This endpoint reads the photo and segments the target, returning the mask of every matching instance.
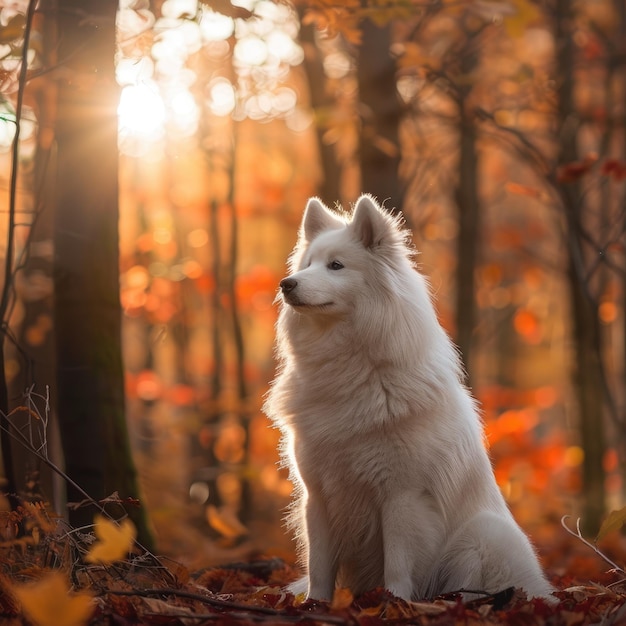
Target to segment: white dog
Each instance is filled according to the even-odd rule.
[[[291,515],[307,575],[305,589],[310,599],[331,599],[336,585],[349,587],[355,595],[381,585],[402,599],[421,599],[459,590],[498,592],[512,586],[523,588],[529,596],[548,596],[553,590],[542,572],[530,542],[512,517],[496,483],[484,444],[481,421],[469,392],[462,383],[463,373],[455,347],[439,324],[424,279],[413,267],[407,236],[399,221],[380,208],[372,197],[363,194],[357,202],[351,217],[331,212],[316,198],[309,200],[290,264],[291,274],[280,282],[283,302],[277,326],[277,350],[281,368],[269,392],[265,410],[284,435],[283,456],[290,469],[296,495]]]

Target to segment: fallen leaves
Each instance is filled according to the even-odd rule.
[[[58,571],[51,571],[35,582],[12,586],[11,594],[19,601],[26,616],[37,626],[82,626],[88,622],[96,607],[93,596],[85,591],[70,593],[66,575]]]
[[[114,522],[99,515],[95,517],[94,532],[98,540],[90,549],[84,560],[89,563],[96,563],[107,564],[124,559],[132,549],[136,535],[136,530],[134,524],[128,518],[119,523]]]
[[[560,603],[554,607],[539,599],[528,600],[521,591],[507,597],[505,606],[499,605],[497,596],[489,596],[464,604],[453,594],[428,602],[404,602],[380,587],[355,598],[348,589],[337,589],[332,602],[300,601],[283,589],[294,577],[295,572],[279,560],[274,559],[234,568],[228,567],[205,570],[199,575],[192,575],[179,588],[167,587],[168,578],[164,569],[147,568],[153,579],[144,570],[140,586],[133,587],[134,574],[140,566],[136,564],[107,570],[107,578],[100,580],[99,591],[71,593],[65,573],[48,571],[36,582],[10,586],[10,593],[19,603],[25,617],[36,626],[83,626],[87,624],[115,623],[167,625],[194,624],[201,620],[212,623],[263,624],[283,624],[305,622],[311,626],[324,624],[376,626],[387,624],[417,624],[423,626],[462,623],[472,626],[492,624],[559,624],[568,625],[597,623],[615,624],[626,615],[626,590],[622,582],[614,587],[588,584],[573,585],[557,593]],[[209,583],[212,589],[232,589],[231,593],[210,590],[203,582]],[[3,586],[0,584],[0,607],[3,603]]]
[[[102,517],[96,519],[93,536],[62,528],[63,522],[56,520],[57,528],[52,531],[53,521],[46,518],[44,512],[24,510],[21,524],[26,527],[38,528],[39,540],[28,544],[27,549],[16,538],[14,549],[7,540],[0,548],[0,616],[15,626],[79,626],[113,624],[168,626],[193,625],[200,623],[249,625],[305,623],[310,625],[382,626],[388,624],[414,624],[420,626],[439,626],[458,623],[474,626],[502,624],[514,626],[537,625],[619,624],[626,622],[626,578],[622,569],[602,574],[598,565],[593,572],[585,560],[577,574],[563,571],[552,580],[562,590],[557,592],[558,604],[552,605],[540,599],[528,600],[522,592],[510,590],[464,603],[453,593],[431,601],[405,602],[380,587],[355,598],[349,589],[337,589],[331,602],[304,600],[286,591],[286,586],[300,576],[298,572],[280,559],[261,560],[235,563],[191,573],[182,565],[133,551],[135,530],[129,522],[117,523]],[[589,546],[578,541],[568,544],[558,543],[552,548],[561,554],[554,562],[565,563],[565,552],[579,551],[586,556]],[[626,512],[619,511],[607,519],[603,532],[616,531],[623,521]],[[572,542],[572,531],[564,537]]]

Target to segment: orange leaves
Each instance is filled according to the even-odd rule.
[[[535,198],[541,198],[544,194],[539,190],[533,187],[509,181],[505,184],[505,188],[509,193]]]
[[[491,422],[489,430],[491,440],[497,439],[503,436],[519,433],[523,433],[532,429],[536,426],[539,420],[537,412],[532,409],[512,410],[504,411],[495,421]]]
[[[522,308],[517,311],[514,316],[513,323],[515,331],[525,339],[529,344],[538,344],[542,338],[541,324],[536,314],[530,310]]]
[[[126,519],[118,524],[99,515],[95,519],[95,524],[94,528],[96,536],[98,540],[90,549],[85,558],[85,562],[108,564],[120,560],[125,559],[133,547],[136,534],[136,530],[134,525],[130,519]]]
[[[86,592],[70,593],[65,575],[60,572],[49,572],[37,582],[13,586],[11,592],[20,603],[24,612],[36,626],[82,626],[88,622],[95,609],[93,596]]]
[[[315,24],[317,28],[332,36],[336,34],[342,34],[351,44],[358,45],[361,41],[361,34],[358,25],[360,18],[359,12],[361,7],[359,0],[345,0],[341,5],[331,2],[327,2],[323,0],[317,0],[308,5],[308,9],[302,21],[303,24]]]
[[[314,23],[317,28],[323,31],[330,36],[340,34],[349,42],[354,45],[359,45],[362,39],[361,28],[362,19],[368,18],[378,26],[383,26],[393,20],[407,20],[415,15],[415,7],[412,0],[396,0],[392,2],[385,0],[375,0],[364,4],[358,0],[344,0],[340,3],[323,0],[310,0],[306,3],[307,11],[302,21],[304,25]]]

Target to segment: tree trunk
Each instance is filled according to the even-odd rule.
[[[6,248],[4,261],[2,289],[0,295],[0,321],[2,328],[0,339],[0,448],[4,472],[4,490],[12,509],[16,509],[19,504],[18,485],[15,474],[15,460],[11,438],[15,426],[9,416],[10,401],[5,367],[6,345],[5,338],[7,334],[5,326],[9,322],[8,318],[14,295],[15,262],[15,237],[19,168],[19,152],[22,109],[27,79],[29,43],[36,6],[35,0],[30,0],[27,7],[21,55],[21,60],[18,72],[18,88],[16,100],[16,125],[11,150],[11,160],[7,222]]]
[[[568,277],[573,320],[574,360],[575,359],[574,379],[579,415],[579,428],[581,445],[584,451],[582,471],[583,494],[584,500],[582,516],[584,529],[588,534],[595,535],[604,516],[606,509],[605,475],[603,465],[605,450],[604,399],[600,350],[601,340],[597,308],[589,299],[574,261],[570,259]]]
[[[302,24],[300,31],[300,42],[304,51],[304,60],[303,65],[307,78],[309,89],[310,104],[315,113],[317,118],[323,117],[323,113],[333,107],[334,102],[327,92],[325,75],[320,52],[315,42],[315,26],[311,24]],[[329,206],[333,206],[341,197],[341,171],[336,156],[334,145],[328,143],[324,138],[326,131],[324,124],[316,123],[316,134],[323,179],[319,186],[318,193],[321,199]]]
[[[573,378],[579,413],[579,428],[581,444],[584,451],[583,472],[583,490],[584,500],[582,517],[586,533],[595,533],[604,514],[606,498],[604,478],[603,459],[605,448],[604,402],[601,357],[601,336],[596,304],[590,294],[585,269],[585,258],[580,225],[583,220],[583,202],[579,184],[575,182],[564,182],[559,186],[565,215],[568,261],[568,278],[573,327],[572,334],[574,345],[574,369]],[[577,138],[579,127],[574,100],[574,65],[575,52],[572,31],[575,16],[568,0],[557,0],[555,19],[555,37],[557,49],[556,75],[558,82],[559,166],[578,161]]]
[[[476,321],[475,274],[478,257],[480,230],[480,204],[477,185],[478,175],[478,166],[476,150],[476,130],[473,117],[466,109],[465,97],[462,97],[459,104],[460,115],[459,130],[460,139],[459,143],[458,186],[455,193],[459,220],[459,228],[457,240],[456,297],[455,317],[456,342],[462,356],[466,372],[471,383],[472,377],[472,357],[473,337]],[[463,73],[468,76],[469,71]]]
[[[615,114],[617,118],[615,125],[620,148],[617,155],[621,160],[626,161],[626,107],[618,106]],[[617,28],[614,41],[619,42],[626,41],[626,4],[621,0],[614,0],[613,4],[617,21]],[[619,430],[618,434],[621,452],[626,448],[626,394],[624,391],[616,396],[621,405],[620,418],[620,423],[616,426]],[[626,391],[626,315],[623,315],[622,330],[622,389]],[[622,63],[616,68],[615,73],[617,82],[616,91],[622,94],[626,93],[626,64]],[[626,499],[626,455],[622,452],[619,457],[622,480],[622,499]],[[622,310],[626,312],[626,279],[622,284]],[[618,202],[619,206],[626,207],[626,190],[622,189]],[[622,232],[626,232],[626,211],[622,211]]]
[[[136,474],[131,455],[125,417],[124,385],[121,350],[121,311],[119,302],[117,101],[119,96],[114,74],[116,0],[59,0],[59,59],[64,65],[63,81],[59,84],[57,137],[58,155],[58,175],[54,228],[55,339],[57,350],[57,407],[67,474],[96,500],[117,490],[122,498],[138,496]],[[140,542],[151,543],[144,513],[134,510],[131,515],[138,527]],[[93,510],[82,508],[70,513],[70,522],[79,526],[91,523]],[[68,500],[82,500],[82,496],[68,486]]]
[[[359,155],[361,174],[361,191],[373,194],[382,203],[388,200],[390,208],[402,209],[404,190],[399,178],[400,150],[398,132],[402,111],[396,87],[396,67],[390,53],[391,37],[391,26],[378,27],[369,20],[365,20],[362,25],[362,42],[359,48],[359,57],[357,61],[357,74],[362,125]]]

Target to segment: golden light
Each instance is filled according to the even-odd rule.
[[[198,8],[198,0],[165,0],[161,7],[161,12],[164,17],[173,18],[177,18],[183,15],[190,17],[195,16]]]
[[[329,53],[324,59],[323,64],[325,73],[329,78],[336,79],[340,79],[346,77],[349,72],[350,72],[352,64],[350,58],[345,53],[338,51]]]
[[[291,35],[287,31],[277,29],[269,33],[266,38],[267,47],[271,52],[271,54],[277,57],[282,61],[292,66],[299,65],[303,60],[304,56],[303,49],[299,46]]]
[[[209,238],[208,233],[205,229],[199,228],[188,233],[187,237],[187,241],[190,246],[194,248],[200,248],[208,244]]]
[[[169,111],[174,125],[179,134],[183,136],[189,136],[197,131],[199,119],[199,110],[193,95],[187,90],[181,90],[174,93],[168,104]]]
[[[118,108],[120,138],[127,138],[134,135],[137,139],[150,140],[156,140],[162,136],[166,113],[163,101],[155,85],[140,84],[125,86],[122,91]]]
[[[262,66],[269,57],[268,47],[264,40],[254,35],[248,35],[238,40],[234,49],[234,59],[238,64],[246,66]]]
[[[206,42],[222,41],[232,36],[234,32],[235,27],[233,19],[227,16],[215,12],[209,9],[203,9],[202,15],[199,26],[202,37]]]
[[[117,60],[116,67],[116,79],[119,85],[125,86],[141,84],[152,79],[154,72],[154,63],[149,57],[143,57],[138,59],[134,58],[121,58]]]
[[[289,68],[303,62],[303,51],[297,42],[298,21],[293,8],[265,0],[238,0],[237,4],[255,13],[253,19],[234,19],[216,12],[195,0],[164,0],[160,18],[147,20],[149,27],[154,27],[155,36],[149,50],[140,50],[133,42],[131,27],[138,28],[137,17],[129,0],[122,0],[117,26],[122,29],[116,69],[117,81],[123,87],[119,107],[119,145],[122,152],[135,156],[145,155],[167,134],[173,138],[189,137],[197,133],[203,108],[214,115],[223,117],[231,115],[262,120],[282,116],[290,128],[307,126],[310,121],[298,116],[293,119],[297,101],[297,92],[283,83],[288,80]],[[206,87],[204,102],[199,102],[193,86],[198,84],[198,64],[189,64],[189,59],[204,47],[209,57],[217,63],[231,51],[237,78],[216,77]]]
[[[221,116],[225,116],[231,114],[235,108],[236,104],[236,95],[235,90],[231,82],[224,78],[220,77],[213,80],[209,86],[209,96],[207,104],[210,110],[214,115]]]

